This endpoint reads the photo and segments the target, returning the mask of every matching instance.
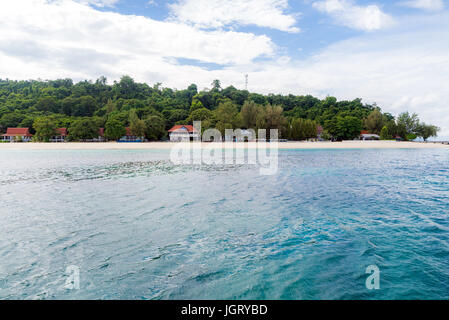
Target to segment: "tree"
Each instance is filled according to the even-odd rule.
[[[198,98],[194,97],[191,104],[190,111],[189,109],[189,114],[190,114],[196,110],[204,108],[204,106],[200,100]]]
[[[142,122],[137,120],[130,125],[129,112],[134,109],[139,119],[144,120],[151,116],[161,117],[165,123],[165,131],[176,124],[191,124],[193,120],[202,120],[202,129],[213,127],[223,129],[231,126],[252,129],[268,129],[275,128],[281,130],[281,136],[298,139],[306,139],[315,136],[315,125],[320,124],[334,137],[352,137],[358,133],[347,134],[340,118],[352,117],[357,118],[364,127],[375,133],[379,133],[385,125],[388,129],[388,136],[394,137],[398,135],[406,139],[417,135],[429,138],[422,128],[418,128],[419,122],[417,115],[407,113],[401,114],[396,121],[392,114],[385,113],[375,104],[364,104],[360,98],[349,101],[339,101],[334,97],[319,99],[309,95],[303,96],[276,94],[263,95],[240,90],[231,85],[223,89],[220,81],[213,81],[211,90],[198,91],[196,84],[182,90],[163,88],[160,83],[150,86],[144,83],[137,83],[130,76],[125,76],[110,86],[102,76],[96,81],[82,81],[75,84],[69,79],[59,79],[48,81],[26,81],[0,80],[0,132],[4,133],[8,127],[30,127],[32,133],[34,121],[40,117],[51,116],[58,127],[68,127],[76,121],[88,118],[93,120],[96,126],[104,127],[107,120],[117,120],[124,126],[130,126],[137,135],[141,134]],[[223,103],[234,105],[238,113],[232,110],[229,115],[218,110]],[[290,120],[286,127],[286,119]]]
[[[399,115],[397,119],[397,123],[398,127],[405,129],[405,131],[406,135],[413,134],[415,134],[417,129],[419,125],[419,120],[418,116],[415,112],[411,115],[410,116],[409,112],[404,112]]]
[[[106,114],[108,114],[112,112],[117,110],[117,107],[115,103],[110,99],[109,99],[105,107],[106,111]]]
[[[235,122],[238,111],[237,107],[232,101],[228,100],[219,104],[218,108],[214,111],[214,116],[216,120],[225,123],[233,124]]]
[[[111,140],[118,140],[125,135],[126,135],[126,129],[124,125],[119,121],[114,119],[111,119],[106,122],[105,129],[105,137]]]
[[[56,135],[57,127],[55,123],[51,117],[39,117],[34,121],[33,126],[36,131],[35,136],[38,141],[48,142],[50,139]]]
[[[436,137],[438,132],[441,129],[433,125],[428,125],[424,123],[420,123],[417,129],[417,135],[418,137],[422,137],[424,141],[428,141],[426,140],[430,137]]]
[[[407,139],[407,130],[405,125],[401,123],[397,123],[399,124],[396,124],[396,134],[405,140]]]
[[[77,109],[73,115],[78,116],[87,116],[91,117],[94,113],[98,106],[96,101],[92,96],[88,95],[89,96],[84,96],[80,97],[78,102]]]
[[[318,137],[317,136],[317,128],[318,126],[316,122],[309,119],[302,119],[298,118],[300,119],[294,119],[291,124],[291,133],[290,135],[292,140],[297,140],[297,141],[309,139]]]
[[[22,113],[16,112],[11,112],[13,113],[8,113],[3,115],[0,120],[0,126],[2,130],[3,131],[7,131],[5,130],[9,127],[16,127],[23,121],[25,117]]]
[[[392,138],[396,137],[397,134],[398,136],[398,128],[394,119],[393,119],[389,121],[387,121],[385,126],[387,127],[388,132],[388,136],[392,137]]]
[[[71,116],[73,112],[74,113],[76,106],[78,102],[78,99],[74,98],[71,96],[69,96],[61,101],[61,112],[68,116]]]
[[[318,125],[315,121],[308,119],[306,121],[306,137],[309,139],[313,139],[317,138],[318,132]]]
[[[325,140],[326,141],[331,140],[331,138],[332,138],[330,134],[327,130],[323,130],[322,134],[321,135],[321,139]]]
[[[221,84],[220,80],[213,80],[212,84],[211,84],[213,92],[214,91],[220,91],[221,89]]]
[[[299,119],[294,119],[291,124],[291,131],[290,135],[292,140],[299,141],[306,139],[306,132],[304,122],[305,122],[304,119],[298,118]]]
[[[254,102],[252,101],[246,101],[243,106],[241,110],[242,125],[247,129],[254,129],[256,128],[257,118],[258,111],[261,107]]]
[[[269,104],[262,109],[258,114],[257,121],[257,129],[266,129],[267,136],[266,139],[269,140],[271,130],[276,129],[280,131],[285,130],[286,119],[283,115],[283,110],[281,106],[277,105],[273,106]],[[263,139],[266,137],[260,137]],[[279,138],[281,135],[279,133]]]
[[[31,115],[27,115],[21,122],[19,125],[20,127],[25,128],[29,128],[29,132],[34,135],[36,132],[36,131],[33,125],[34,125],[34,123],[37,118],[36,116]]]
[[[193,123],[193,121],[202,121],[209,120],[213,118],[213,112],[205,108],[201,108],[196,110],[191,113],[187,120],[189,123]]]
[[[224,135],[226,129],[233,129],[237,122],[238,111],[237,107],[232,101],[228,100],[219,104],[218,108],[214,112],[214,117],[217,122],[215,126],[217,130],[218,130]]]
[[[76,120],[70,125],[69,129],[69,133],[68,140],[90,140],[99,137],[99,127],[95,121],[91,118],[84,118],[82,119]]]
[[[191,102],[193,98],[198,92],[198,88],[196,84],[191,84],[187,89],[188,94],[188,98]]]
[[[40,111],[53,112],[57,112],[58,110],[58,103],[56,99],[52,97],[42,97],[44,98],[40,98],[36,104],[36,109]]]
[[[159,116],[150,116],[144,121],[145,125],[145,136],[146,136],[148,140],[159,140],[164,137],[166,132],[165,129],[165,122],[163,118]]]
[[[380,134],[380,139],[383,140],[389,140],[393,138],[392,135],[390,135],[389,131],[387,127],[388,126],[384,126],[381,131]]]
[[[116,83],[115,84],[115,90],[117,95],[126,99],[131,99],[137,97],[138,93],[138,86],[133,79],[129,76],[125,75],[120,80],[120,82]]]
[[[383,121],[383,116],[379,109],[375,109],[375,110],[371,112],[365,121],[365,128],[370,132],[375,134],[379,134],[384,126]]]
[[[139,119],[139,118],[135,109],[131,109],[129,116],[130,132],[133,136],[139,137],[143,137],[145,134],[145,124],[143,120]]]
[[[161,113],[166,121],[166,128],[170,129],[175,123],[179,121],[183,121],[183,123],[186,118],[188,118],[188,112],[185,110],[180,109],[177,109],[173,110],[165,110]]]
[[[111,120],[112,119],[117,120],[123,124],[124,126],[128,123],[129,119],[129,112],[125,111],[114,111],[107,115],[107,120]]]
[[[338,122],[336,117],[334,117],[328,120],[325,120],[324,124],[324,128],[332,137],[337,138],[339,131],[337,126],[337,122]]]
[[[337,119],[336,128],[337,126],[337,131],[334,135],[337,139],[348,140],[352,140],[357,137],[360,136],[360,133],[362,129],[362,124],[359,118],[351,116],[348,116],[344,117],[338,116]]]

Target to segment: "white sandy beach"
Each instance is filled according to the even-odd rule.
[[[86,143],[72,142],[70,143],[0,143],[0,150],[81,150],[157,150],[170,149],[178,143],[168,142],[129,143],[106,142],[108,143]],[[449,150],[449,145],[440,143],[436,143],[430,142],[426,143],[416,142],[377,141],[345,141],[343,142],[282,142],[278,143],[278,149],[411,149],[432,149],[437,148]],[[221,146],[224,148],[234,147],[239,148],[252,147],[256,147],[256,143],[233,143],[229,144],[211,143],[191,143],[195,147],[212,147],[216,148]],[[259,147],[274,147],[275,145],[260,143]]]

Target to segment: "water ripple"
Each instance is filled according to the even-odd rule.
[[[448,299],[449,268],[449,153],[445,150],[322,150],[297,151],[280,151],[279,172],[273,176],[260,176],[258,169],[251,166],[174,166],[162,152],[123,151],[78,152],[0,152],[0,193],[2,197],[0,233],[0,299]],[[381,291],[370,291],[365,288],[366,268],[375,264],[381,269]],[[66,268],[73,265],[80,267],[81,290],[65,290]]]

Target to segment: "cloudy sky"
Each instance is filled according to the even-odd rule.
[[[244,75],[249,74],[249,90],[262,93],[311,94],[321,97],[332,95],[340,99],[363,98],[364,102],[375,103],[395,115],[404,110],[420,113],[421,120],[439,125],[442,129],[440,137],[449,140],[449,0],[441,0],[243,0],[1,0],[0,5],[0,78],[21,79],[52,79],[69,77],[76,80],[95,79],[103,75],[111,82],[126,74],[150,84],[162,82],[164,86],[182,89],[195,82],[201,88],[209,87],[213,79],[220,79],[224,86],[231,85],[244,89]]]

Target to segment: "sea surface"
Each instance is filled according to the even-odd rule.
[[[449,150],[390,150],[283,150],[279,152],[279,171],[273,176],[261,176],[258,167],[246,165],[179,166],[168,161],[168,151],[123,151],[0,151],[0,299],[449,299]],[[367,290],[368,266],[377,266],[380,271],[380,289]],[[73,270],[79,270],[79,290],[75,285]]]

